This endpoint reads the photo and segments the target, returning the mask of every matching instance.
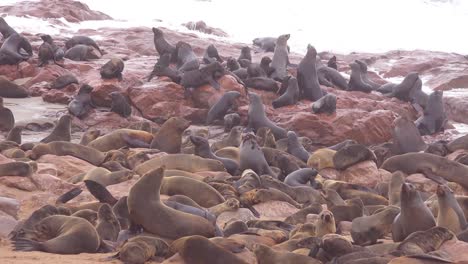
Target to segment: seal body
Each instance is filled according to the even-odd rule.
[[[216,156],[211,150],[207,139],[197,136],[190,136],[191,143],[192,142],[195,146],[195,154],[204,158],[206,158],[218,160],[222,162],[226,169],[231,175],[235,175],[237,172],[239,165],[234,160],[220,157]]]
[[[212,44],[210,44],[207,48],[205,52],[203,57],[203,61],[205,64],[209,64],[215,61],[222,63],[223,61],[219,55],[218,51],[214,45]]]
[[[92,107],[91,97],[91,93],[93,89],[94,88],[86,84],[83,84],[78,92],[78,93],[70,103],[69,103],[68,107],[69,113],[79,118],[82,117],[88,113],[88,112]]]
[[[0,48],[0,65],[6,65],[4,64],[13,65],[20,63],[21,61],[25,61],[32,57],[32,48],[30,44],[27,39],[20,35],[16,33],[17,34],[11,34],[4,42]],[[24,49],[28,53],[27,55],[20,52],[21,49]]]
[[[61,89],[71,84],[79,84],[79,82],[77,78],[74,75],[70,74],[66,74],[58,77],[53,81],[50,87],[52,88],[50,89]]]
[[[65,42],[65,46],[68,50],[78,45],[83,45],[90,46],[94,48],[99,51],[102,56],[103,53],[95,41],[89,37],[85,36],[75,36]]]
[[[333,93],[328,93],[312,104],[312,112],[319,114],[323,113],[332,114],[336,112],[336,107],[337,99],[336,95],[332,94]]]
[[[426,147],[426,145],[422,138],[420,133],[415,124],[411,121],[402,117],[400,117],[395,120],[395,126],[393,130],[393,138],[394,152],[400,154],[412,152],[418,152],[424,150]]]
[[[113,58],[110,60],[102,66],[100,70],[100,74],[103,79],[108,79],[117,78],[122,81],[122,73],[124,69],[124,63],[122,59],[118,58]]]
[[[163,31],[161,29],[155,28],[153,26],[152,30],[154,34],[154,41],[155,47],[157,51],[161,58],[164,54],[168,54],[173,62],[176,58],[176,53],[175,55],[176,48],[165,40]]]
[[[165,122],[154,136],[149,148],[154,148],[169,153],[180,153],[181,151],[182,138],[182,134],[190,125],[189,121],[179,117],[172,117]]]
[[[81,44],[74,46],[66,51],[64,57],[75,61],[86,61],[92,59],[98,59],[99,57],[93,52],[93,48],[89,46]]]
[[[3,98],[0,97],[0,130],[3,131],[9,131],[14,127],[15,121],[14,116],[11,110],[3,106]]]
[[[430,135],[444,130],[444,127],[447,121],[447,114],[446,116],[443,100],[443,91],[435,91],[431,94],[430,94],[426,108],[424,110],[423,116],[416,120],[415,123],[419,130],[422,135]]]
[[[359,64],[355,62],[354,62],[350,64],[351,72],[350,79],[348,85],[348,90],[351,91],[360,91],[364,92],[369,93],[373,90],[371,85],[367,83],[364,82],[362,78],[363,72],[362,74],[361,68]]]
[[[437,226],[444,227],[457,234],[466,229],[468,226],[464,212],[455,198],[452,190],[448,186],[444,185],[438,185],[436,193],[439,207],[437,218]]]
[[[126,97],[120,93],[118,92],[112,92],[110,94],[112,102],[111,103],[111,107],[110,111],[118,114],[123,117],[128,117],[132,114],[132,109]]]
[[[283,139],[281,138],[286,138],[287,134],[286,130],[278,126],[266,117],[264,106],[261,100],[260,96],[254,93],[249,93],[249,97],[250,101],[248,113],[248,127],[253,128],[251,129],[257,130],[262,127],[266,127],[270,128],[274,135],[276,140]]]
[[[191,46],[187,43],[182,41],[180,41],[176,44],[177,62],[177,67],[179,71],[184,72],[188,71],[197,70],[200,66],[199,62],[197,57],[193,51]]]
[[[308,160],[310,155],[305,149],[299,141],[297,136],[295,132],[293,131],[288,131],[287,135],[288,141],[288,143],[287,152],[303,161],[303,162],[307,163]]]
[[[259,146],[255,138],[255,134],[247,134],[243,136],[242,142],[240,146],[240,170],[243,171],[247,169],[251,169],[259,175],[266,174],[273,176],[275,175],[269,166],[262,151]]]
[[[206,123],[211,124],[214,120],[218,119],[223,118],[229,109],[233,108],[236,99],[240,97],[241,95],[239,92],[235,91],[230,91],[223,94],[223,95],[210,109],[207,115],[207,119]]]
[[[293,77],[289,77],[287,89],[285,93],[278,98],[276,99],[272,102],[273,108],[278,108],[283,106],[294,105],[298,102],[299,98],[299,88],[298,84],[297,79]]]
[[[282,80],[287,76],[287,67],[289,64],[288,50],[287,46],[287,42],[290,37],[290,34],[286,34],[278,37],[275,48],[274,49],[274,53],[271,64],[271,67],[275,69],[271,76],[273,79]]]
[[[301,90],[301,98],[307,99],[313,101],[320,99],[323,95],[318,79],[316,65],[316,61],[317,51],[313,46],[309,45],[305,56],[299,64],[297,71],[297,76],[300,92]]]
[[[71,139],[71,116],[69,115],[63,115],[58,121],[57,125],[55,126],[50,135],[46,137],[39,142],[43,143],[48,143],[54,141],[68,141],[68,143]]]

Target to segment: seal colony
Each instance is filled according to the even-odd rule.
[[[308,44],[307,53],[297,66],[288,59],[290,34],[255,39],[254,44],[273,55],[254,62],[250,46],[241,47],[238,58],[226,57],[211,43],[200,57],[190,43],[165,39],[164,29],[152,28],[158,61],[146,81],[162,78],[182,89],[186,100],[203,105],[206,113],[200,118],[176,116],[162,120],[157,127],[149,120],[137,125],[101,133],[98,126],[85,132],[79,144],[71,141],[77,124],[102,102],[93,102],[93,87],[70,75],[59,76],[51,85],[51,89],[61,89],[72,84],[81,84],[68,108],[69,114],[61,115],[50,134],[38,142],[22,142],[21,133],[24,127],[15,124],[14,113],[0,102],[1,129],[6,139],[0,143],[0,153],[12,161],[0,164],[0,177],[33,180],[43,156],[71,157],[95,167],[67,178],[69,188],[57,198],[55,204],[44,205],[19,222],[9,236],[12,248],[17,251],[42,251],[56,254],[111,253],[125,263],[142,263],[155,259],[169,263],[180,261],[188,263],[368,263],[392,263],[406,257],[424,261],[452,262],[439,248],[448,240],[466,236],[467,228],[468,197],[454,194],[454,189],[468,188],[468,167],[463,163],[445,156],[461,150],[468,151],[468,137],[464,136],[450,142],[426,143],[421,135],[434,134],[443,130],[447,121],[440,91],[426,96],[421,90],[421,80],[417,73],[409,73],[400,84],[379,85],[368,77],[366,64],[362,59],[350,63],[351,74],[349,81],[338,71],[340,63],[334,55],[326,65],[322,63],[314,46]],[[334,145],[312,148],[307,142],[321,140],[307,138],[271,118],[268,113],[307,103],[309,114],[335,114],[338,100],[333,88],[358,93],[380,93],[420,107],[423,115],[414,122],[404,117],[396,119],[392,141],[378,146],[366,146],[350,139]],[[42,35],[43,42],[37,55],[42,68],[66,65],[67,60],[93,60],[107,53],[89,36],[75,36],[64,43],[65,50],[48,35]],[[34,56],[28,40],[9,26],[4,19],[0,17],[0,31],[5,39],[0,51],[0,64],[17,64]],[[355,183],[326,173],[331,170],[341,175],[363,164],[370,164],[392,176],[375,184]],[[107,108],[124,121],[138,115],[126,93],[109,91]],[[126,81],[125,59],[110,55],[96,72],[101,78],[119,83]],[[288,208],[289,214],[271,219],[265,212],[265,205]],[[422,173],[435,188],[411,185],[410,176]],[[246,90],[221,92],[228,86],[221,78],[225,74]],[[199,98],[206,88],[216,90],[216,100],[207,102]],[[86,189],[96,200],[89,202],[72,201]],[[210,135],[219,126],[225,138],[216,140]],[[18,88],[7,84],[3,89],[14,97]],[[434,149],[444,149],[444,155],[436,155]],[[266,92],[272,99],[266,107]],[[198,129],[194,125],[206,125]]]

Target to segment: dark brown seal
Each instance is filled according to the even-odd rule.
[[[286,92],[272,102],[272,104],[273,108],[277,108],[290,105],[294,105],[298,102],[300,94],[298,83],[296,78],[291,76],[292,77],[285,77],[289,79],[287,80],[288,84],[286,91]]]
[[[307,52],[305,56],[299,64],[297,71],[297,77],[299,88],[301,92],[301,98],[307,99],[313,101],[320,99],[323,95],[318,79],[316,64],[317,51],[314,47],[309,44],[307,48]]]
[[[115,257],[120,259],[122,262],[130,264],[145,263],[150,260],[154,257],[166,257],[169,252],[169,245],[162,240],[154,237],[141,235],[128,239],[122,246],[119,251],[115,256]]]
[[[239,166],[241,171],[243,171],[247,169],[251,169],[259,175],[266,174],[273,176],[276,176],[269,166],[262,151],[259,146],[253,133],[248,133],[243,136],[241,145],[240,146],[240,162]]]
[[[415,121],[415,123],[419,130],[422,135],[431,135],[443,131],[447,121],[448,121],[444,106],[443,97],[443,91],[435,91],[430,94],[426,108],[424,110],[423,115],[419,119]]]
[[[128,117],[131,115],[132,111],[131,104],[130,106],[129,101],[122,93],[118,92],[112,92],[111,94],[110,92],[111,100],[112,100],[111,105],[110,111],[116,113],[121,116],[124,117]]]
[[[312,104],[312,112],[316,113],[317,114],[326,113],[331,115],[332,114],[336,112],[336,107],[337,99],[336,95],[332,94],[333,93],[328,93]]]
[[[79,84],[79,82],[77,78],[74,75],[70,74],[66,74],[58,77],[53,81],[50,87],[52,89],[61,89],[71,84]]]
[[[176,56],[175,52],[176,50],[175,46],[172,45],[165,40],[163,31],[161,29],[152,27],[152,30],[154,34],[154,44],[157,51],[160,56],[161,57],[166,54],[170,55],[171,60],[175,62]]]
[[[93,87],[87,84],[83,84],[80,88],[77,94],[71,102],[69,103],[68,108],[69,113],[79,118],[80,118],[84,116],[93,108],[93,105],[91,99],[91,92],[93,91]]]
[[[172,117],[165,122],[157,132],[154,136],[149,148],[157,149],[169,153],[181,153],[182,136],[182,132],[189,127],[190,123],[186,120],[180,117]]]
[[[15,121],[14,115],[10,109],[5,107],[4,105],[4,101],[2,97],[0,97],[0,130],[3,131],[9,131],[14,127]],[[4,89],[4,87],[1,88]]]
[[[287,66],[290,64],[288,55],[289,53],[287,45],[287,41],[289,40],[290,36],[290,34],[283,34],[285,35],[281,35],[277,38],[271,65],[272,68],[275,69],[271,76],[274,79],[281,81],[287,76]]]
[[[102,66],[100,70],[100,74],[103,79],[108,79],[117,78],[118,80],[122,80],[122,73],[124,69],[124,62],[122,59],[118,58],[113,58],[110,60]]]
[[[18,34],[12,34],[6,39],[0,48],[0,65],[15,65],[23,61],[25,61],[32,57],[32,49],[31,45],[26,38]],[[26,55],[19,51],[23,48],[27,53]]]
[[[222,97],[211,107],[207,115],[206,123],[211,124],[214,120],[223,118],[228,111],[230,109],[237,108],[235,104],[236,99],[240,97],[241,95],[239,92],[235,91],[229,91],[225,93],[224,93]]]
[[[108,204],[102,204],[98,211],[98,219],[96,227],[96,231],[98,232],[100,238],[104,240],[116,241],[119,233],[121,229],[119,222],[110,205]]]
[[[2,87],[0,90],[0,95],[1,97],[10,98],[25,98],[29,96],[28,91],[24,88],[18,85],[2,76],[0,76],[0,87]]]
[[[65,42],[65,47],[68,49],[70,49],[78,45],[85,45],[90,46],[94,48],[99,51],[101,55],[103,54],[102,50],[99,47],[95,41],[89,37],[85,36],[75,36]]]
[[[87,61],[93,59],[99,59],[99,56],[94,53],[94,49],[90,46],[85,45],[81,44],[77,44],[79,45],[74,46],[66,51],[64,57],[75,61]]]
[[[68,143],[71,139],[71,116],[69,115],[63,115],[58,121],[57,125],[55,126],[50,135],[41,140],[40,142],[45,143],[47,143],[55,141],[68,141]]]
[[[359,64],[355,62],[354,62],[350,64],[349,64],[351,71],[350,79],[348,85],[348,91],[359,91],[367,93],[369,93],[373,90],[372,86],[367,83],[364,82],[362,78],[363,72],[362,74],[361,68]]]
[[[270,128],[275,136],[275,139],[277,140],[288,137],[286,130],[278,126],[269,119],[267,117],[265,111],[264,106],[260,97],[260,96],[254,93],[249,93],[249,97],[250,101],[248,115],[248,127],[257,130],[262,127],[266,127]]]
[[[15,142],[19,144],[21,144],[22,141],[21,137],[22,129],[25,127],[21,126],[14,126],[9,132],[6,138],[7,141],[10,141]]]
[[[395,126],[393,130],[393,147],[394,145],[393,152],[396,154],[403,154],[411,152],[418,152],[426,149],[426,144],[422,138],[420,133],[415,124],[411,121],[403,117],[398,117],[394,122]]]

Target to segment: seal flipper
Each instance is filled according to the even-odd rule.
[[[447,182],[443,177],[439,176],[432,172],[432,170],[428,168],[422,168],[424,169],[420,169],[420,170],[427,178],[432,180],[437,183],[442,185],[447,184]]]
[[[134,148],[149,148],[150,146],[150,144],[145,142],[141,140],[136,139],[131,137],[127,134],[122,134],[122,138],[126,143],[129,147]]]
[[[12,241],[12,244],[14,248],[14,251],[25,251],[23,252],[32,251],[43,251],[42,248],[42,243],[40,242],[35,241],[21,238],[20,239],[16,239]]]
[[[78,187],[77,187],[63,194],[57,198],[56,203],[57,204],[64,204],[78,196],[78,195],[82,193],[82,189]]]
[[[112,205],[116,204],[118,200],[114,197],[112,195],[105,187],[98,183],[94,181],[90,180],[84,180],[85,184],[90,193],[100,202],[102,203],[106,203],[110,205]]]

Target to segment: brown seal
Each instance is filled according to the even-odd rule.
[[[443,91],[435,91],[430,94],[427,104],[422,116],[415,121],[415,124],[418,128],[422,136],[423,135],[431,135],[438,132],[443,131],[448,120],[446,115],[445,110],[443,99]]]
[[[395,171],[392,175],[389,186],[388,187],[388,194],[389,204],[399,206],[400,204],[400,198],[401,188],[405,180],[406,175],[400,171]]]
[[[3,17],[0,17],[0,32],[3,36],[3,39],[7,39],[10,35],[14,34],[18,34],[17,33],[11,26],[10,27]]]
[[[237,91],[229,91],[225,93],[221,96],[221,97],[210,109],[207,115],[206,124],[212,124],[215,120],[223,118],[229,110],[230,109],[234,109],[235,111],[237,107],[236,102],[236,100],[242,95]]]
[[[11,98],[25,98],[29,96],[29,92],[24,88],[18,85],[13,82],[2,76],[0,76],[0,87],[2,87],[2,89],[0,89],[0,97]]]
[[[22,129],[25,127],[21,126],[14,126],[9,132],[6,138],[7,141],[10,141],[15,142],[19,144],[21,144],[21,137]]]
[[[4,106],[4,102],[2,97],[0,97],[0,130],[5,131],[9,131],[14,127],[15,121],[14,116],[11,110],[5,107]],[[9,89],[6,87],[2,87],[2,89]]]
[[[337,151],[333,158],[334,167],[339,170],[344,170],[349,167],[360,162],[367,160],[371,160],[376,161],[376,157],[374,153],[368,148],[363,145],[359,144],[352,145],[346,146]]]
[[[121,228],[116,216],[113,212],[111,206],[108,204],[104,204],[100,206],[98,213],[98,221],[96,226],[96,230],[98,233],[100,238],[104,240],[116,241]]]
[[[87,61],[93,59],[99,59],[98,55],[94,53],[94,51],[93,47],[85,45],[79,44],[67,50],[64,57],[74,61]]]
[[[32,48],[30,44],[27,39],[19,34],[14,33],[5,40],[0,48],[0,65],[18,65],[20,62],[25,61],[32,57]],[[23,49],[29,54],[24,54],[19,51]]]
[[[112,101],[110,111],[116,113],[121,116],[126,118],[130,116],[132,112],[132,109],[127,98],[122,94],[119,92],[111,92],[110,95]]]
[[[77,94],[70,103],[69,102],[68,109],[69,113],[79,118],[83,117],[84,116],[90,111],[93,106],[91,99],[91,92],[93,91],[93,87],[87,84],[82,84]]]
[[[362,78],[363,73],[361,68],[359,64],[357,62],[353,62],[349,65],[351,69],[350,79],[348,85],[348,91],[359,91],[367,93],[370,93],[373,89],[373,87],[369,84],[365,82]]]
[[[337,99],[336,95],[332,94],[333,93],[328,93],[316,101],[312,104],[312,112],[316,114],[326,113],[330,115],[336,112],[336,107]]]
[[[240,146],[240,160],[239,167],[242,172],[247,169],[251,169],[259,175],[266,174],[273,176],[276,176],[269,166],[262,151],[259,146],[253,133],[248,133],[243,136],[241,145]]]
[[[271,130],[271,129],[266,127],[262,127],[257,130],[256,135],[259,146],[264,147],[272,148],[276,148],[276,141],[274,135]]]
[[[317,52],[315,48],[309,44],[307,48],[307,52],[305,56],[301,61],[298,67],[297,72],[297,77],[299,88],[301,92],[301,98],[306,99],[313,101],[316,101],[322,97],[323,93],[320,87],[317,72],[316,64]]]
[[[176,50],[175,46],[172,45],[165,40],[163,31],[161,29],[152,27],[152,30],[154,34],[154,44],[157,51],[160,57],[165,56],[163,55],[167,54],[171,56],[173,61],[175,62],[176,57],[175,59],[176,53],[175,55]]]
[[[295,225],[306,222],[307,215],[310,214],[318,214],[321,212],[322,208],[320,204],[316,203],[315,203],[311,205],[310,205],[287,217],[284,221],[284,222],[288,224]]]
[[[393,135],[393,145],[394,149],[391,151],[396,154],[403,154],[411,152],[418,152],[426,149],[427,146],[422,138],[420,133],[416,126],[412,121],[407,119],[403,117],[398,117],[394,122],[395,127],[394,127],[392,135]]]
[[[69,155],[86,161],[96,166],[100,165],[104,162],[105,158],[105,154],[93,148],[86,146],[69,142],[55,141],[46,144],[42,143],[35,146],[32,150],[30,157],[32,159],[37,159],[44,155],[50,154],[58,156],[64,156]]]
[[[154,257],[165,257],[169,252],[169,245],[162,240],[154,237],[141,235],[129,239],[123,244],[119,251],[114,257],[119,258],[122,262],[127,263],[144,263],[150,260]]]
[[[194,173],[204,171],[225,171],[225,167],[221,162],[216,160],[206,159],[200,157],[192,154],[170,154],[164,156],[156,157],[144,162],[136,167],[134,171],[140,175],[142,175],[148,172],[154,168],[164,166],[169,170],[175,169]]]
[[[15,239],[13,242],[14,249],[17,251],[42,251],[51,253],[62,254],[96,253],[100,245],[100,238],[95,228],[87,220],[78,217],[58,215],[53,215],[43,219],[35,225],[34,230],[37,241],[25,239]]]
[[[101,131],[97,129],[89,129],[83,134],[80,140],[80,144],[85,146],[89,144],[89,143],[97,138],[101,135]]]
[[[290,77],[286,77],[288,85],[287,86],[286,92],[272,102],[272,105],[274,109],[279,108],[285,106],[291,105],[295,105],[299,101],[300,93],[297,79],[295,77],[289,76]]]
[[[150,143],[153,139],[153,135],[147,132],[139,130],[125,129],[117,129],[90,142],[87,146],[95,149],[101,151],[106,152],[112,150],[119,149],[125,147],[141,147],[145,145],[148,147]]]
[[[219,141],[213,143],[211,146],[212,151],[216,151],[226,147],[239,147],[241,143],[242,133],[243,128],[240,126],[236,126],[231,129],[229,134]]]
[[[55,141],[68,141],[68,143],[71,139],[71,116],[69,115],[64,115],[59,119],[57,124],[49,135],[40,141],[40,142],[45,143],[47,143]]]
[[[29,177],[34,173],[34,169],[32,164],[25,162],[8,162],[10,163],[6,163],[0,164],[0,176],[16,176]]]
[[[285,35],[281,35],[277,38],[273,56],[271,64],[271,67],[275,69],[275,71],[271,74],[272,79],[283,80],[287,75],[287,66],[290,64],[288,54],[289,54],[287,42],[290,38],[290,34],[283,34]]]
[[[311,154],[307,162],[307,166],[319,170],[319,171],[325,168],[334,168],[333,158],[336,153],[336,151],[328,148],[323,148],[317,150]]]
[[[127,200],[130,218],[133,223],[140,225],[147,231],[159,236],[171,239],[177,239],[181,237],[193,235],[200,235],[210,237],[214,235],[215,229],[213,225],[207,220],[201,217],[181,212],[166,206],[160,200],[160,189],[164,175],[164,168],[158,168],[149,172],[144,175],[131,187]],[[158,218],[158,222],[153,220]]]
[[[278,126],[269,119],[267,117],[265,112],[265,108],[259,95],[253,93],[249,93],[249,97],[250,101],[248,113],[248,127],[257,130],[262,127],[267,127],[271,129],[275,136],[275,139],[278,140],[287,137],[287,131],[284,129]]]
[[[271,188],[269,189],[254,189],[250,191],[246,192],[241,195],[240,200],[243,204],[252,205],[264,202],[273,201],[283,201],[288,203],[296,207],[296,208],[300,208],[300,204],[295,201],[287,194],[276,189]]]
[[[104,186],[107,186],[120,183],[128,180],[132,178],[134,173],[132,171],[128,170],[123,170],[112,172],[104,168],[100,167],[97,167],[90,170],[83,175],[82,181],[89,180],[95,181],[96,182]]]
[[[335,55],[333,56],[328,60],[327,65],[327,66],[336,70],[338,70],[337,61],[337,59]]]
[[[376,243],[378,239],[382,238],[390,232],[394,220],[396,216],[400,211],[398,207],[390,206],[380,212],[369,216],[364,216],[353,219],[351,229],[351,235],[355,244],[362,245],[367,243],[374,244]]]
[[[318,216],[318,218],[315,225],[316,227],[316,236],[318,237],[322,237],[327,234],[331,234],[336,233],[336,228],[334,216],[332,212],[328,210],[323,210]]]
[[[395,242],[399,242],[402,241],[411,234],[417,231],[424,231],[436,225],[434,217],[428,207],[423,202],[419,193],[413,185],[404,182],[401,189],[400,204],[401,202],[401,212],[396,216],[392,226],[392,237]]]
[[[166,152],[170,154],[181,153],[182,133],[190,126],[190,122],[183,118],[177,117],[172,117],[165,122],[160,128],[155,135],[151,143],[150,148],[157,149],[161,151]]]
[[[79,84],[79,82],[77,78],[74,75],[70,74],[66,74],[58,77],[50,84],[50,88],[53,89],[61,89],[71,84]]]
[[[106,63],[101,67],[100,72],[101,78],[106,79],[111,79],[116,78],[121,81],[122,79],[122,72],[124,69],[124,62],[122,59],[118,58],[112,58]]]
[[[94,226],[96,225],[98,218],[98,213],[95,211],[91,209],[81,209],[83,210],[79,210],[73,213],[71,216],[78,217],[85,219],[89,222]]]
[[[99,51],[101,55],[103,54],[102,50],[99,47],[95,41],[89,37],[85,36],[74,36],[65,42],[65,46],[67,49],[71,49],[73,47],[77,45],[85,45],[90,46],[94,48]]]
[[[259,244],[255,244],[253,251],[257,258],[258,264],[282,263],[283,264],[318,264],[322,262],[311,257],[302,255],[289,252],[284,252],[276,251],[269,247],[265,245]]]
[[[443,227],[433,227],[423,231],[418,231],[411,234],[402,242],[392,254],[400,256],[401,255],[412,255],[423,254],[438,250],[441,245],[446,241],[452,239],[455,235],[449,230]]]
[[[238,113],[233,113],[229,114],[226,114],[223,119],[224,119],[224,131],[227,132],[231,131],[232,128],[236,126],[240,125],[240,117]]]
[[[437,226],[444,227],[457,234],[466,229],[468,226],[465,215],[460,205],[455,198],[453,191],[446,185],[438,185],[436,193],[437,195],[438,205]]]

